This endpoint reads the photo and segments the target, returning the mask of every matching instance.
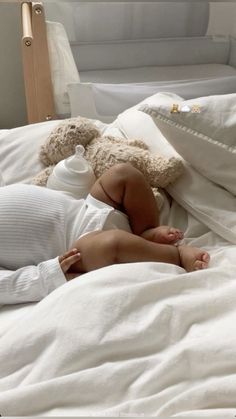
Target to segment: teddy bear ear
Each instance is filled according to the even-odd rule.
[[[101,136],[101,132],[92,121],[86,118],[80,117],[75,118],[71,118],[64,122],[61,126],[60,136],[63,135],[65,140],[79,144],[83,145],[85,147],[91,141],[95,138]],[[55,136],[55,131],[54,134]]]
[[[77,145],[81,145],[85,147],[94,139],[101,136],[101,132],[92,121],[86,118],[79,117],[75,118],[70,118],[65,120],[55,127],[48,137],[45,142],[41,147],[39,155],[40,160],[46,167],[52,164],[56,164],[60,161],[74,154]]]

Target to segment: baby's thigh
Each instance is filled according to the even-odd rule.
[[[115,263],[116,257],[116,234],[115,230],[102,231],[100,230],[94,232],[88,233],[73,243],[72,248],[77,248],[81,255],[81,259],[72,266],[71,269],[74,272],[87,272],[107,266]]]

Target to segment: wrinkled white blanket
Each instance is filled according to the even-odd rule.
[[[236,200],[229,193],[206,181],[203,177],[189,169],[185,176],[179,179],[168,191],[175,199],[170,209],[166,198],[162,214],[162,222],[184,229],[187,243],[206,248],[211,254],[210,269],[187,274],[182,268],[160,263],[143,263],[116,265],[87,274],[64,285],[39,303],[0,308],[0,415],[5,416],[153,416],[160,418],[206,418],[232,419],[236,414],[236,216]],[[15,139],[21,135],[22,145],[31,144],[33,138],[46,133],[55,122],[15,130],[5,140],[6,148],[3,161],[6,166],[15,148]],[[4,180],[8,183],[10,174],[4,166]],[[29,143],[25,142],[27,130]],[[127,122],[131,127],[130,116]],[[35,165],[33,157],[30,162]]]
[[[111,266],[85,275],[59,288],[40,303],[23,307],[2,331],[0,342],[0,415],[5,416],[28,416],[32,415],[59,416],[146,416],[189,418],[205,417],[227,419],[236,416],[236,336],[235,332],[236,314],[236,246],[228,243],[215,232],[211,231],[175,203],[167,215],[170,222],[184,227],[189,242],[207,248],[211,254],[211,263],[208,270],[186,274],[182,268],[160,263],[142,263]]]

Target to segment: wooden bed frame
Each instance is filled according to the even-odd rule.
[[[51,77],[46,28],[44,8],[42,2],[30,2],[28,1],[21,4],[22,20],[22,29],[23,33],[22,40],[22,46],[23,66],[25,85],[26,103],[27,107],[28,123],[34,123],[51,120],[56,118],[53,94],[53,89]]]

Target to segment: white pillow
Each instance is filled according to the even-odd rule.
[[[200,174],[185,161],[185,173],[173,185],[167,188],[168,193],[183,207],[195,217],[227,241],[236,244],[235,207],[235,197],[229,192],[206,178]],[[172,146],[166,139],[160,131],[153,120],[149,115],[138,110],[140,106],[138,105],[119,115],[116,121],[107,128],[104,134],[107,135],[115,133],[115,135],[133,138],[140,138],[150,147],[150,151],[160,153],[167,157],[178,155]],[[161,93],[148,98],[147,102],[149,106],[159,106],[163,104],[170,107],[172,103],[177,103],[181,104],[184,101],[178,96],[166,93]]]
[[[48,121],[50,122],[45,122],[12,129],[5,131],[0,130],[0,170],[3,180],[6,185],[13,183],[24,182],[28,182],[32,177],[40,172],[44,168],[38,158],[40,146],[43,144],[50,133],[61,121]]]
[[[72,53],[68,38],[65,30],[62,24],[55,22],[47,22],[47,35],[49,51],[49,55],[53,86],[56,114],[61,118],[70,116],[70,104],[67,86],[70,83],[76,83],[80,81],[78,72]]]
[[[216,96],[204,97],[183,102],[179,104],[180,113],[171,113],[172,107],[168,105],[160,105],[156,106],[142,105],[140,109],[151,116],[162,133],[169,142],[183,158],[193,166],[198,171],[206,177],[236,195],[236,94],[229,94]],[[195,104],[199,107],[200,113],[193,113],[192,106],[196,109]]]
[[[186,99],[198,97],[203,95],[222,94],[236,92],[236,76],[224,77],[212,79],[194,80],[180,80],[155,82],[135,83],[103,84],[105,83],[73,83],[68,85],[72,118],[79,115],[94,119],[99,119],[104,122],[108,123],[113,121],[118,115],[126,109],[137,104],[141,101],[150,96],[160,92],[170,92],[181,96]]]
[[[157,153],[161,154],[168,158],[175,157],[180,157],[176,150],[171,146],[158,128],[153,120],[146,114],[138,110],[143,103],[153,106],[163,105],[170,106],[174,103],[180,103],[184,100],[179,96],[172,93],[157,93],[131,108],[126,110],[118,116],[115,122],[107,127],[105,134],[109,135],[111,130],[116,126],[125,138],[138,138],[143,140],[148,145],[150,152],[154,154]]]

